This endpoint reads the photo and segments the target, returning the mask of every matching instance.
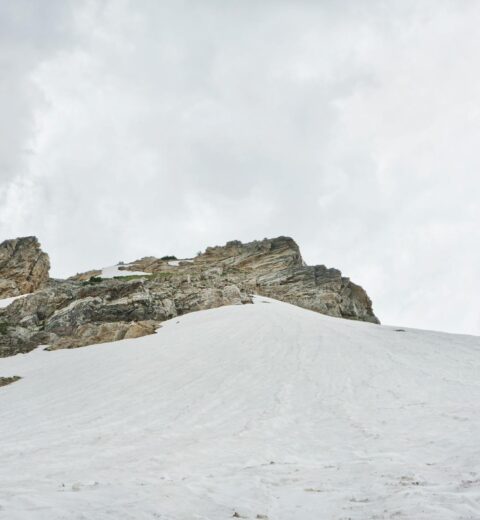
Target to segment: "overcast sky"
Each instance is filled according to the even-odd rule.
[[[190,256],[210,245],[288,235],[296,239],[307,263],[336,267],[367,290],[382,323],[480,334],[480,1],[275,0],[133,1],[0,0],[0,239],[36,234],[52,260],[52,275],[61,276],[147,255]]]

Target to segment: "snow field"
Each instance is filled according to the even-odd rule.
[[[397,332],[393,328],[332,318],[258,296],[254,305],[234,306],[193,313],[165,322],[154,336],[76,349],[48,352],[38,349],[28,354],[0,359],[0,376],[21,375],[22,380],[0,389],[0,518],[10,520],[229,519],[235,513],[245,518],[279,520],[409,519],[413,520],[480,519],[480,338],[416,330]]]

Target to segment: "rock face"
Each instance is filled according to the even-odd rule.
[[[55,350],[65,348],[75,348],[91,344],[95,344],[135,338],[155,333],[156,329],[160,326],[159,322],[152,320],[146,320],[135,322],[126,322],[120,321],[116,322],[86,323],[75,327],[72,335],[57,338],[52,334],[53,343],[45,350]]]
[[[323,265],[307,266],[301,256],[298,245],[290,237],[280,237],[242,244],[238,241],[228,242],[225,246],[207,248],[204,253],[189,261],[180,261],[178,266],[170,266],[168,262],[146,258],[131,264],[131,268],[153,273],[168,272],[189,274],[193,276],[199,272],[212,279],[227,280],[248,292],[270,297],[325,314],[333,316],[376,323],[380,323],[372,308],[372,303],[365,290],[344,277],[338,269],[328,269]]]
[[[0,357],[29,351],[41,344],[50,345],[49,349],[70,348],[137,337],[155,332],[162,321],[193,311],[233,304],[252,303],[251,296],[231,284],[215,287],[200,277],[193,281],[181,276],[172,279],[161,274],[132,280],[110,279],[96,283],[82,282],[71,280],[51,280],[48,286],[31,295],[19,299],[0,311]]]
[[[17,376],[13,376],[9,377],[0,377],[0,387],[8,385],[13,383],[21,379],[21,377]]]
[[[50,265],[49,258],[47,254],[42,251],[39,243],[36,237],[24,237],[11,240],[7,240],[0,244],[0,298],[7,298],[29,293],[34,291],[43,286],[48,282]]]
[[[71,348],[152,334],[162,321],[190,312],[227,305],[251,303],[253,293],[277,299],[332,316],[379,323],[372,309],[372,304],[366,292],[335,269],[328,269],[324,266],[307,266],[302,258],[297,244],[287,236],[244,244],[234,240],[221,247],[211,247],[193,259],[173,261],[148,257],[129,264],[124,277],[103,280],[80,275],[67,280],[51,280],[42,288],[31,295],[18,299],[0,311],[0,357],[28,351],[41,344],[49,345],[49,349]],[[129,270],[148,272],[146,276],[129,276]]]

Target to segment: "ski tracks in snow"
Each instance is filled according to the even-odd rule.
[[[290,305],[257,296],[255,305],[234,306],[189,314],[165,323],[156,335],[73,350],[30,353],[0,360],[0,375],[17,374],[24,378],[0,390],[0,518],[8,520],[152,520],[221,520],[238,516],[251,519],[288,520],[355,520],[376,519],[443,520],[480,519],[480,338],[409,330],[400,334],[391,328],[327,317]]]

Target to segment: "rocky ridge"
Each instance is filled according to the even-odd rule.
[[[329,315],[378,323],[366,292],[335,269],[328,269],[324,266],[307,266],[302,258],[297,244],[287,236],[243,244],[237,241],[228,242],[225,246],[208,248],[195,258],[177,261],[147,257],[134,262],[125,269],[125,276],[108,279],[97,278],[98,271],[91,271],[96,276],[77,275],[69,280],[49,280],[47,284],[33,294],[18,299],[0,311],[0,357],[28,351],[41,344],[49,345],[49,349],[69,348],[142,336],[153,333],[163,321],[189,312],[227,305],[252,303],[252,294],[268,296]],[[149,273],[141,276],[129,276],[129,270]]]
[[[201,272],[214,281],[227,280],[247,292],[270,297],[325,314],[332,316],[377,323],[379,322],[372,309],[372,302],[363,288],[353,283],[337,269],[328,268],[323,265],[309,266],[303,260],[298,246],[292,238],[286,236],[243,244],[239,241],[231,241],[224,246],[210,247],[202,254],[193,259],[182,260],[175,262],[167,262],[150,257],[131,263],[128,268],[153,273],[170,273],[170,276],[193,276]]]

